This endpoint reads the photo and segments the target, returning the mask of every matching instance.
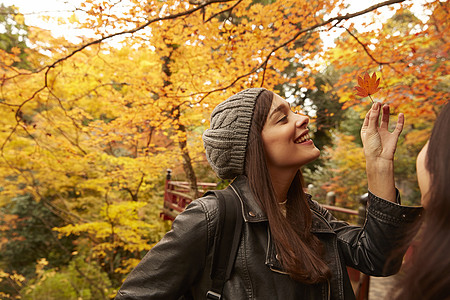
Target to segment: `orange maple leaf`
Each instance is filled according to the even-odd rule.
[[[381,88],[378,87],[380,82],[380,78],[377,78],[375,71],[370,77],[368,73],[364,73],[364,77],[358,76],[358,86],[355,87],[356,92],[357,91],[356,95],[358,96],[365,97],[369,96],[369,97],[373,103],[373,100],[371,96],[372,95],[379,91]]]

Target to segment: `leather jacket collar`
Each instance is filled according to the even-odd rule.
[[[241,203],[242,209],[242,215],[245,222],[264,222],[268,221],[267,215],[261,208],[255,199],[249,187],[248,180],[245,175],[240,175],[231,183],[231,188],[237,193]],[[311,195],[306,194],[307,198],[312,214],[312,222],[311,233],[334,233],[330,226],[315,207],[311,199]]]
[[[256,200],[255,200],[253,195],[249,187],[248,181],[247,177],[243,175],[239,175],[231,184],[231,188],[237,193],[241,203],[242,209],[242,215],[245,222],[259,222],[268,221],[267,215],[265,213],[260,207]]]

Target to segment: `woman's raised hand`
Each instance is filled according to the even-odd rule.
[[[394,202],[396,201],[396,193],[395,189],[393,161],[398,139],[404,124],[404,114],[399,114],[396,126],[392,133],[388,131],[389,119],[389,106],[385,104],[382,108],[380,103],[374,103],[372,107],[366,115],[361,131],[361,135],[366,159],[366,170],[369,190],[378,197]],[[381,124],[379,121],[379,116],[382,109]]]
[[[381,108],[381,103],[374,103],[372,107],[366,115],[361,130],[361,136],[364,148],[364,152],[367,160],[377,159],[389,160],[393,161],[399,135],[402,131],[404,123],[404,115],[400,112],[395,129],[392,133],[388,131],[389,119],[389,106],[385,105]],[[382,109],[382,113],[381,124],[379,124],[379,116]]]

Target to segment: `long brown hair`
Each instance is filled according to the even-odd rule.
[[[418,238],[418,244],[413,253],[411,260],[407,266],[405,276],[399,286],[399,291],[396,295],[397,299],[427,300],[436,299],[450,299],[450,194],[448,188],[450,181],[450,106],[448,102],[441,111],[436,121],[432,131],[426,155],[425,166],[431,176],[429,193],[427,197],[427,202],[422,229]]]
[[[269,91],[263,91],[257,99],[249,135],[249,142],[247,146],[245,172],[248,178],[251,191],[267,215],[270,229],[277,251],[278,256],[285,270],[293,279],[303,283],[312,284],[325,281],[330,277],[330,270],[321,257],[323,251],[320,241],[310,233],[312,217],[302,185],[302,176],[300,171],[297,172],[288,192],[288,200],[286,206],[286,218],[283,214],[277,201],[266,163],[261,133],[271,106],[273,98],[273,93]]]

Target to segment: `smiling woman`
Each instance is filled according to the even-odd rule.
[[[269,171],[272,180],[276,178],[289,181],[289,178],[293,178],[300,167],[318,158],[320,154],[320,152],[309,137],[308,131],[309,117],[305,115],[297,114],[291,111],[289,103],[278,95],[274,94],[269,113],[266,123],[261,133]],[[277,197],[280,197],[279,201],[284,201],[286,192],[276,191]]]
[[[211,126],[202,134],[208,162],[221,179],[234,179],[228,189],[239,198],[244,222],[236,259],[231,271],[231,276],[218,293],[224,299],[349,299],[355,298],[346,269],[347,265],[369,275],[386,276],[397,272],[402,262],[403,252],[384,266],[397,242],[419,217],[422,208],[399,206],[399,196],[393,181],[393,156],[404,118],[400,114],[395,131],[391,133],[387,130],[389,121],[389,107],[375,104],[365,118],[361,131],[367,163],[369,191],[369,201],[367,218],[363,228],[339,221],[304,192],[300,168],[318,157],[320,153],[308,135],[309,117],[292,112],[287,101],[272,92],[262,88],[251,88],[235,94],[218,105],[211,114]],[[204,299],[212,284],[210,276],[212,263],[214,234],[218,223],[218,199],[212,194],[193,201],[175,220],[171,231],[155,246],[148,253],[127,278],[115,299],[179,299],[183,296],[189,299]],[[383,114],[379,125],[378,120],[381,110]]]

